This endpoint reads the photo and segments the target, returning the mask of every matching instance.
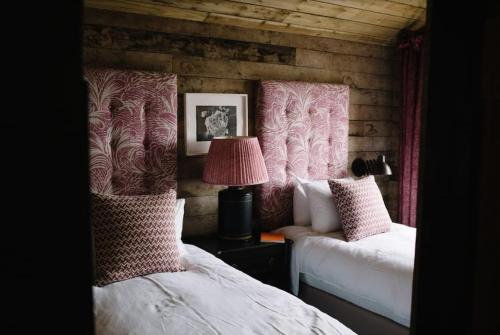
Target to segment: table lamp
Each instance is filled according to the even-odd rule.
[[[218,192],[218,234],[220,238],[232,240],[245,240],[252,237],[252,191],[243,187],[267,182],[269,179],[259,143],[256,137],[242,136],[228,136],[226,137],[214,137],[211,142],[202,178],[203,182],[216,185],[224,185],[229,187]]]

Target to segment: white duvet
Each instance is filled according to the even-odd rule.
[[[344,299],[364,308],[389,318],[409,328],[410,323],[412,284],[414,261],[416,229],[399,224],[393,223],[389,232],[375,235],[353,242],[346,242],[342,232],[338,232],[323,234],[313,232],[310,226],[288,226],[276,230],[284,233],[287,238],[294,240],[291,263],[292,292],[298,295],[299,285],[299,280]]]
[[[153,274],[107,285],[106,287],[93,287],[95,310],[96,334],[139,334],[144,335],[167,334],[226,334],[230,335],[253,334],[355,334],[336,320],[292,295],[273,287],[264,284],[231,267],[215,257],[192,245],[186,245],[187,253],[182,260],[187,272]]]

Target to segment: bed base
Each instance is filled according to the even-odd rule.
[[[410,335],[410,329],[391,320],[360,307],[336,296],[311,286],[300,281],[299,292],[299,298],[309,304],[314,306],[338,320],[351,329],[360,335]]]

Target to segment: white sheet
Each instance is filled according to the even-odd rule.
[[[292,295],[273,287],[264,284],[231,267],[208,253],[192,245],[186,245],[187,253],[182,261],[188,271],[175,273],[158,273],[111,284],[101,288],[93,287],[95,306],[96,334],[145,334],[149,335],[162,334],[238,334],[355,334],[336,320]]]
[[[346,242],[342,232],[338,232],[323,234],[313,232],[310,226],[288,226],[276,230],[283,233],[288,238],[294,240],[291,263],[292,292],[298,294],[299,280],[335,295],[371,311],[389,318],[409,328],[410,323],[412,284],[414,260],[416,229],[399,224],[393,223],[389,232],[375,235],[353,242]]]

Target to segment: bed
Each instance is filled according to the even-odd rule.
[[[270,181],[257,188],[257,213],[262,230],[277,230],[293,241],[291,269],[292,291],[305,301],[320,308],[361,334],[409,334],[409,328],[415,236],[415,229],[393,223],[390,232],[376,235],[354,242],[345,242],[342,231],[325,234],[314,233],[310,227],[293,226],[293,216],[292,203],[296,177],[311,180],[323,180],[347,177],[349,87],[345,85],[280,81],[263,81],[260,86],[256,125],[257,135],[260,142]]]
[[[410,320],[415,233],[415,229],[399,224],[393,223],[389,232],[375,235],[353,242],[346,242],[342,232],[335,232],[323,234],[314,232],[310,227],[294,226],[283,227],[277,230],[284,233],[286,237],[294,241],[291,264],[291,280],[292,292],[298,295],[300,291],[300,282],[329,293],[363,308],[390,319],[409,328]]]
[[[316,334],[355,334],[341,323],[315,308],[304,303],[294,296],[271,286],[266,285],[231,267],[214,256],[192,245],[186,245],[187,252],[182,261],[187,271],[172,273],[157,273],[111,284],[104,287],[94,287],[94,293],[96,324],[96,334]]]
[[[151,272],[138,275],[129,275],[129,279],[112,281],[93,287],[96,334],[344,334],[354,334],[350,329],[328,315],[288,293],[262,283],[233,268],[206,252],[192,245],[177,245],[171,253],[178,255],[179,267],[173,272]],[[90,183],[93,197],[105,199],[140,199],[168,197],[176,187],[177,127],[177,95],[175,75],[150,72],[87,68],[85,72],[89,93]],[[96,242],[103,243],[98,231],[94,229],[95,251],[98,259],[104,254]],[[176,218],[175,231],[166,231],[181,241]],[[108,235],[117,233],[105,227]],[[121,206],[128,207],[128,202],[122,202]],[[152,263],[157,260],[146,259]]]

